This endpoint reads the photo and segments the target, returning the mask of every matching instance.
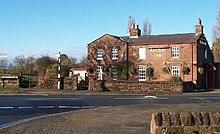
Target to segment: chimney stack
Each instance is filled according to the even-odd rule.
[[[203,34],[203,26],[201,20],[201,18],[198,19],[198,24],[196,26],[196,34]]]
[[[131,37],[129,38],[137,38],[141,36],[141,30],[140,30],[138,25],[134,23],[135,24],[131,24],[133,25],[129,28],[129,31],[127,35]]]

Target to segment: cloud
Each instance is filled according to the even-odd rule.
[[[5,53],[0,53],[0,58],[7,58],[9,56]]]

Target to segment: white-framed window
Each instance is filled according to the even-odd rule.
[[[172,58],[179,58],[180,56],[180,52],[179,47],[172,47],[171,54],[172,52]]]
[[[97,61],[98,60],[102,60],[103,58],[102,59],[103,49],[99,48],[98,47],[96,54]]]
[[[112,60],[117,60],[118,58],[118,49],[116,48],[112,48],[111,50],[111,54]]]
[[[146,49],[144,48],[138,48],[139,59],[146,59]]]
[[[115,66],[112,66],[112,70],[111,71],[112,75],[112,79],[115,80],[117,79],[117,76],[118,74],[116,69]]]
[[[146,67],[144,66],[139,66],[138,69],[138,75],[139,81],[146,81]]]
[[[204,52],[204,58],[207,59],[208,58],[207,47]]]
[[[97,66],[96,69],[96,80],[102,80],[102,66]]]
[[[180,67],[178,66],[172,66],[172,76],[180,76]]]

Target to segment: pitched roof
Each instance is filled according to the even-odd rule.
[[[155,44],[170,43],[174,44],[175,43],[187,43],[196,42],[199,38],[201,35],[202,34],[188,33],[184,33],[182,34],[172,34],[156,35],[143,35],[138,38],[131,38],[127,36],[120,37],[124,40],[124,41],[130,44]]]
[[[125,42],[121,37],[109,34],[105,34],[95,40],[87,44],[89,45],[102,38],[105,36],[110,36],[117,39],[123,41],[121,42]]]

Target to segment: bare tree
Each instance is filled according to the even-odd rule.
[[[128,21],[127,33],[129,33],[129,30],[134,23],[136,22],[134,17],[133,16],[129,16]]]
[[[14,58],[14,62],[20,73],[24,73],[25,71],[25,58],[22,54],[22,56],[18,56]]]
[[[146,17],[143,22],[143,28],[142,35],[151,35],[152,30],[152,26],[151,23],[147,17]]]
[[[0,74],[2,71],[4,74],[8,66],[8,60],[6,59],[0,59]]]
[[[212,51],[213,49],[214,60],[216,61],[220,61],[220,5],[219,5],[217,14],[216,19],[216,23],[212,28],[213,44]]]
[[[45,76],[47,68],[53,65],[54,64],[58,63],[57,62],[56,60],[48,56],[43,56],[39,58],[36,60],[36,69],[39,73],[40,76]]]
[[[15,56],[14,62],[16,66],[17,66],[20,71],[20,73],[30,73],[30,72],[33,68],[35,63],[35,59],[34,56],[30,56],[26,57],[22,56],[17,56],[16,58]]]
[[[87,56],[85,55],[81,57],[79,64],[79,66],[85,68],[87,65]]]

